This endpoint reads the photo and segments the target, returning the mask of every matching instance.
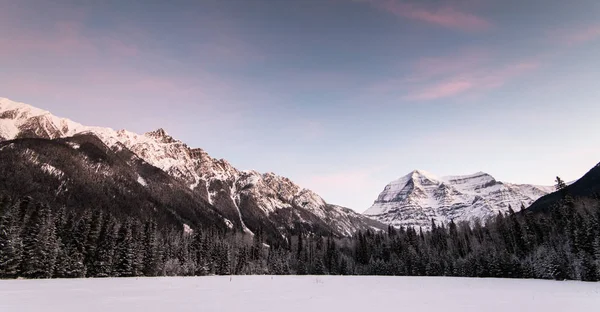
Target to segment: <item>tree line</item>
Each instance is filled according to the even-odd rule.
[[[295,233],[286,233],[283,244],[267,246],[264,234],[258,231],[252,235],[209,228],[197,228],[190,232],[180,228],[149,221],[143,223],[133,218],[118,218],[100,211],[67,209],[63,207],[52,209],[48,204],[36,202],[28,197],[15,200],[5,197],[0,199],[0,278],[64,278],[87,277],[180,276],[260,274],[296,274],[451,276],[557,279],[596,281],[600,276],[600,197],[574,198],[565,192],[562,200],[554,205],[547,213],[534,213],[522,208],[518,213],[512,209],[484,222],[437,224],[433,220],[431,232],[413,228],[390,228],[386,231],[362,231],[349,238],[316,235],[299,230]]]

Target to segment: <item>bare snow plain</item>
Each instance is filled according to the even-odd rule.
[[[600,283],[531,280],[489,279],[433,277],[275,276],[213,276],[205,277],[126,278],[30,280],[0,280],[0,311],[58,311],[65,312],[78,311],[127,311],[221,311],[226,312],[275,311],[279,312],[354,311],[478,311],[598,311],[600,307]]]

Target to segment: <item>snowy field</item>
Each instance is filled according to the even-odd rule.
[[[478,311],[598,311],[600,307],[600,283],[566,282],[528,280],[410,277],[389,277],[273,276],[235,276],[231,277],[149,278],[42,280],[0,280],[0,311],[64,311],[128,311],[227,311],[275,311],[279,312],[354,311]]]

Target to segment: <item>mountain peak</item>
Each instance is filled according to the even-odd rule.
[[[419,169],[415,169],[409,174],[412,175],[416,175],[428,177],[434,177],[436,176],[424,170]]]
[[[415,181],[416,180],[420,181],[425,180],[434,181],[438,181],[439,179],[437,176],[424,170],[416,169],[412,171],[407,175],[400,179],[401,181],[405,181],[407,182],[411,180]]]
[[[168,133],[162,128],[158,128],[157,130],[151,131],[146,133],[147,136],[158,137],[164,137],[168,136]]]
[[[160,142],[165,143],[173,143],[177,141],[162,128],[159,128],[159,129],[145,133],[144,135],[151,138],[155,139]]]

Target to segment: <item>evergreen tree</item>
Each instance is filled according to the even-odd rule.
[[[228,247],[225,243],[221,243],[216,246],[215,252],[216,258],[216,275],[230,275],[230,252]]]
[[[336,244],[332,237],[330,236],[327,240],[327,244],[325,258],[325,263],[327,271],[330,274],[338,274],[339,256],[338,250],[337,249]],[[395,237],[395,233],[391,235]]]
[[[302,256],[304,250],[302,249],[304,248],[303,243],[303,236],[301,232],[298,235],[298,239],[297,246],[296,251],[297,249],[297,259],[301,259],[301,255]]]
[[[98,241],[98,245],[92,267],[92,271],[95,277],[106,277],[111,276],[113,269],[113,265],[116,241],[115,233],[116,231],[116,223],[114,218],[110,217],[103,223]]]
[[[566,188],[567,186],[565,182],[559,177],[557,176],[555,180],[556,184],[555,189],[558,191],[560,191]]]
[[[143,263],[143,272],[144,276],[156,276],[158,273],[159,256],[158,251],[158,245],[156,229],[157,226],[155,222],[147,222],[145,227],[144,244],[144,251],[142,265]]]
[[[90,225],[85,244],[85,258],[86,276],[91,277],[96,276],[96,272],[94,270],[94,263],[97,257],[96,252],[98,247],[98,243],[100,236],[103,224],[103,213],[98,210],[92,214]]]
[[[145,240],[145,232],[140,222],[136,220],[132,220],[132,234],[133,240],[132,240],[134,255],[133,272],[134,276],[143,276],[144,266],[145,246],[144,242]]]
[[[15,206],[11,205],[9,200],[6,198],[0,202],[0,278],[14,278],[18,276],[21,259],[22,245],[21,247],[20,229],[18,225],[18,211]]]
[[[63,241],[58,237],[57,246],[58,246],[57,253],[56,263],[54,273],[54,278],[66,278],[71,277],[69,273],[70,267],[70,258],[66,246],[61,242]]]
[[[121,277],[129,277],[134,276],[135,254],[132,233],[131,225],[131,221],[127,220],[120,228],[118,233],[115,252],[114,265],[114,275]]]
[[[37,204],[30,215],[24,228],[23,243],[22,276],[30,278],[47,278],[51,277],[54,271],[55,252],[56,248],[53,242],[55,238],[53,229],[51,216],[49,207],[41,204]]]
[[[86,273],[85,260],[85,256],[84,256],[87,231],[86,221],[84,219],[76,220],[75,212],[71,211],[67,213],[67,217],[62,230],[60,230],[62,237],[60,237],[60,244],[62,244],[62,248],[59,252],[60,268],[59,267],[60,274],[64,274],[64,277],[73,278],[84,277]]]

